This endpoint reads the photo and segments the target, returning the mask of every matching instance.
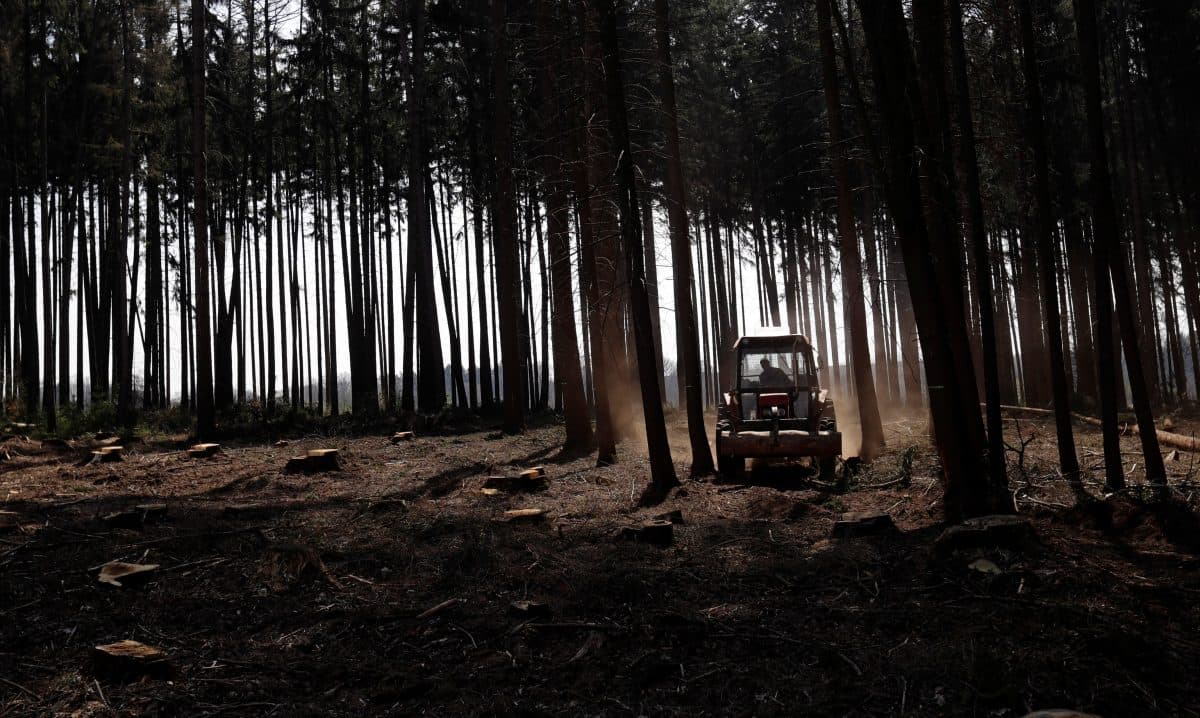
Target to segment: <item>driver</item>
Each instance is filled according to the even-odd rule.
[[[768,358],[764,357],[760,362],[762,369],[759,379],[759,386],[764,387],[779,388],[790,387],[793,383],[791,379],[785,372],[778,368],[772,366]]]

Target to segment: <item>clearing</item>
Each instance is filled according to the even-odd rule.
[[[1027,443],[1010,479],[1038,543],[944,553],[933,549],[941,526],[940,490],[923,420],[894,418],[887,425],[889,452],[839,495],[801,466],[752,471],[744,484],[689,480],[659,508],[635,506],[648,474],[644,458],[624,447],[619,465],[595,469],[593,456],[560,456],[561,429],[549,424],[515,438],[477,427],[448,435],[407,438],[331,436],[292,438],[289,444],[226,442],[211,458],[190,458],[182,437],[147,442],[122,439],[122,460],[79,465],[98,442],[88,438],[57,446],[10,436],[0,447],[0,595],[0,715],[374,715],[378,714],[797,715],[1019,716],[1034,708],[1068,707],[1105,715],[1196,715],[1200,699],[1200,548],[1192,453],[1168,457],[1178,500],[1153,510],[1125,494],[1079,508],[1054,474],[1053,427],[1047,420],[1008,419],[1009,443]],[[93,657],[94,647],[127,639],[161,650],[168,661],[115,674]],[[897,528],[834,539],[833,524],[848,511],[886,511]],[[284,474],[287,459],[317,448],[337,448],[340,471]],[[676,509],[683,521],[643,542],[629,528]],[[1100,465],[1098,430],[1076,427],[1084,467]],[[119,586],[98,580],[104,563],[143,564]],[[1131,481],[1141,481],[1136,437],[1122,438]],[[487,481],[543,465],[546,481]],[[682,427],[674,426],[675,456],[685,456]],[[545,514],[506,516],[506,511],[532,508]]]

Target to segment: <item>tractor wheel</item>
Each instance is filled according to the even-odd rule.
[[[819,429],[823,431],[837,432],[837,428],[835,410],[832,401],[828,401],[819,419]],[[831,480],[835,478],[837,459],[836,455],[835,456],[821,457],[818,460],[819,475],[822,480]]]

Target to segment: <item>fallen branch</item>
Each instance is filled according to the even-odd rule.
[[[1188,436],[1156,429],[1156,435],[1160,444],[1185,451],[1194,452],[1200,452],[1200,438]],[[1054,416],[1054,410],[1029,407],[1002,405],[1001,409],[1005,411],[1031,414],[1045,416]],[[1103,425],[1100,419],[1073,412],[1072,416],[1080,422],[1099,427]],[[1140,435],[1137,425],[1132,425],[1127,428],[1135,435]]]

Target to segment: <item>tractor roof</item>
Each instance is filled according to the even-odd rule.
[[[742,336],[735,345],[735,350],[766,350],[786,348],[811,348],[811,344],[806,336],[799,334],[791,334],[787,335],[761,336]]]

